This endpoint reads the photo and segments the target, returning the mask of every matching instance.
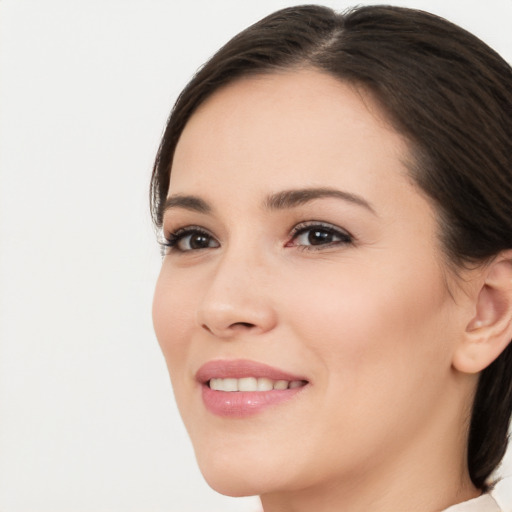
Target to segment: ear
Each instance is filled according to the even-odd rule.
[[[462,341],[456,348],[453,359],[453,366],[458,370],[465,373],[478,373],[487,367],[500,355],[510,342],[512,338],[512,251],[504,251],[488,265],[484,267],[479,279],[479,283],[475,294],[473,316],[467,324]]]

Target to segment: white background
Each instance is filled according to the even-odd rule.
[[[148,212],[148,183],[153,159],[171,104],[197,67],[232,35],[269,12],[297,2],[272,0],[145,1],[141,0],[0,0],[0,483],[0,511],[5,512],[221,512],[258,510],[256,499],[231,499],[216,494],[205,485],[195,465],[191,448],[177,413],[164,364],[152,330],[150,315],[153,284],[157,276],[160,259]],[[435,0],[393,2],[439,13],[474,32],[512,62],[512,0],[493,0],[482,2]],[[324,3],[342,10],[352,4],[346,0]],[[512,475],[511,452],[502,473]],[[512,485],[508,480],[499,491],[503,496]]]

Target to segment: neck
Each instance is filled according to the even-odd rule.
[[[468,475],[467,479],[445,473],[446,479],[440,483],[438,478],[429,478],[424,473],[423,478],[418,479],[411,475],[403,475],[388,468],[387,478],[380,478],[376,481],[369,475],[344,480],[342,484],[338,482],[330,482],[297,491],[271,493],[261,497],[264,512],[340,512],[369,512],[439,512],[453,505],[479,496],[481,492],[473,486]]]

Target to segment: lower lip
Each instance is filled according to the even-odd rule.
[[[297,388],[282,390],[247,392],[228,392],[212,390],[206,383],[202,387],[202,397],[207,410],[216,415],[226,417],[241,418],[257,414],[270,407],[285,403],[304,390],[305,386]]]

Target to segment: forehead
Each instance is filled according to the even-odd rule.
[[[398,179],[404,181],[407,170],[403,162],[409,151],[403,137],[391,128],[379,106],[368,93],[319,71],[303,69],[244,78],[223,87],[198,108],[187,124],[177,146],[172,167],[170,188],[173,193],[189,192],[190,188],[207,190],[205,184],[220,180],[253,191],[267,189],[291,188],[305,181],[308,186],[334,185],[333,179],[361,194],[377,181]]]

